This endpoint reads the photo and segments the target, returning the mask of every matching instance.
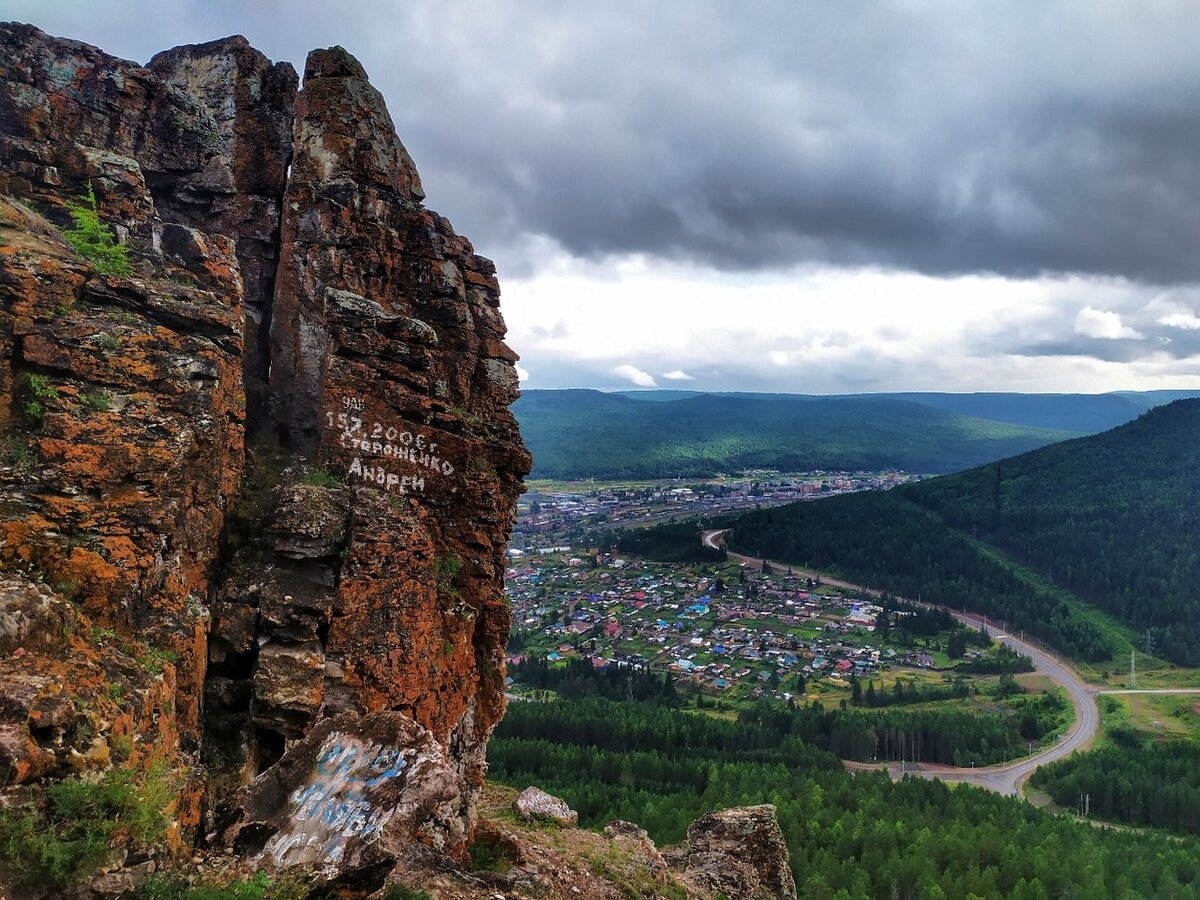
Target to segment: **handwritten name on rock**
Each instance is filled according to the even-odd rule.
[[[326,428],[339,432],[338,442],[342,449],[354,454],[346,475],[351,479],[372,483],[387,490],[403,494],[425,492],[427,477],[446,477],[454,474],[455,466],[440,454],[438,444],[427,435],[413,429],[364,419],[366,404],[362,399],[351,395],[342,398],[342,409],[338,412],[326,411]],[[417,474],[398,472],[386,463],[391,460],[417,467]],[[363,457],[383,457],[383,461],[367,459]]]
[[[288,817],[291,823],[271,838],[263,850],[279,865],[314,864],[335,865],[340,861],[350,838],[373,836],[379,832],[394,812],[394,807],[380,808],[371,801],[372,793],[390,780],[402,776],[407,764],[400,751],[335,731],[325,738],[319,750],[312,775],[306,784],[292,792],[289,798]]]

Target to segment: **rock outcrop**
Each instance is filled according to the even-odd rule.
[[[718,811],[715,824],[706,816],[691,827],[687,846],[659,850],[643,830],[629,822],[613,821],[600,834],[541,820],[531,822],[512,814],[517,795],[513,789],[489,784],[483,793],[476,843],[485,849],[477,855],[490,861],[487,869],[471,871],[446,865],[444,858],[415,847],[389,874],[387,883],[425,891],[438,900],[494,900],[501,897],[516,900],[626,900],[630,898],[686,898],[696,900],[793,900],[797,895],[788,866],[787,848],[773,840],[780,830],[770,805]],[[738,834],[748,841],[744,848],[735,843]]]
[[[474,825],[488,737],[503,712],[503,652],[510,620],[503,596],[504,549],[529,460],[508,407],[517,394],[516,355],[505,346],[495,270],[444,219],[424,208],[419,177],[363,67],[340,47],[311,53],[302,86],[288,63],[273,63],[239,37],[165,51],[144,67],[24,25],[0,24],[0,573],[0,620],[10,619],[0,674],[14,701],[0,704],[0,752],[9,759],[9,785],[130,760],[128,741],[171,763],[189,786],[174,813],[189,836],[201,834],[200,759],[208,761],[209,807],[278,762],[276,781],[315,753],[332,723],[358,722],[343,734],[430,760],[406,763],[408,791],[437,769],[425,789],[440,798],[430,807],[389,791],[365,794],[388,845],[417,839],[461,860]],[[63,236],[90,185],[101,221],[127,250],[132,266],[106,273]],[[74,633],[49,647],[42,640],[51,623]],[[285,835],[286,803],[274,808],[273,828]],[[58,687],[39,681],[41,669],[66,677]],[[266,817],[261,797],[241,812]]]
[[[765,805],[719,810],[701,817],[689,826],[687,834],[686,877],[693,884],[725,896],[766,900],[794,900],[797,895],[785,840],[773,805]]]
[[[267,344],[278,257],[282,202],[292,150],[292,120],[298,85],[297,73],[289,62],[272,63],[241,35],[200,44],[183,46],[157,54],[146,66],[164,82],[199,102],[212,121],[214,141],[217,151],[199,171],[172,172],[156,178],[155,203],[164,219],[184,222],[205,232],[233,238],[243,285],[244,334],[242,359],[248,428],[253,435],[265,421],[261,414],[267,400],[266,386],[270,361]]]
[[[427,730],[400,712],[380,712],[361,717],[352,712],[321,720],[282,759],[239,793],[232,820],[223,831],[228,845],[258,868],[273,870],[300,865],[331,882],[375,871],[390,871],[419,836],[421,845],[443,854],[466,839],[460,814],[460,779],[448,761],[444,747]]]
[[[115,763],[136,765],[172,751],[178,736],[171,701],[175,693],[174,675],[148,655],[145,645],[123,643],[107,630],[92,628],[80,612],[45,585],[35,584],[20,576],[0,575],[0,652],[6,661],[0,674],[0,694],[6,702],[0,728],[0,769],[8,774],[9,788],[49,776],[100,771]]]

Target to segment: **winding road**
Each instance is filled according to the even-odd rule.
[[[963,768],[923,763],[891,763],[885,767],[896,778],[908,774],[954,782],[967,782],[1008,795],[1018,795],[1023,782],[1039,767],[1063,758],[1090,745],[1099,727],[1100,719],[1095,696],[1101,694],[1200,694],[1200,688],[1180,689],[1106,690],[1088,686],[1068,663],[1046,651],[1008,633],[996,631],[994,623],[989,626],[992,637],[1031,659],[1037,671],[1051,679],[1065,689],[1075,708],[1075,719],[1065,735],[1055,744],[1017,761],[984,767]],[[803,577],[820,578],[822,584],[843,588],[867,595],[880,596],[879,591],[828,577],[822,574],[790,566],[792,572]],[[702,531],[701,540],[705,547],[721,549],[720,537],[729,529]],[[956,619],[969,627],[982,629],[986,621],[981,617],[949,610]],[[760,565],[762,560],[725,549],[730,558],[748,565]],[[788,564],[771,561],[774,566],[788,568]],[[878,768],[882,766],[854,765],[855,768]]]

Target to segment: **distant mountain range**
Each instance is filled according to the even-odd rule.
[[[895,593],[976,609],[1030,631],[1083,658],[1106,659],[1132,638],[1141,647],[1148,633],[1158,655],[1189,665],[1200,665],[1200,400],[1191,399],[1151,409],[1136,420],[1102,434],[1072,440],[972,469],[879,493],[859,494],[753,512],[737,519],[728,540],[740,552],[823,568]],[[1088,603],[1133,629],[1120,635],[1086,608]]]
[[[526,390],[513,407],[534,460],[533,478],[629,478],[696,477],[754,469],[793,471],[812,469],[901,469],[926,475],[957,471],[1073,437],[1095,433],[1132,420],[1151,407],[1200,392],[1131,392],[1096,395],[902,393],[838,396],[672,391],[660,390],[611,393],[589,390]]]

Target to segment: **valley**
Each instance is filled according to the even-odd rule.
[[[708,532],[704,548],[694,527],[684,522],[647,529],[583,528],[577,521],[564,530],[543,532],[510,549],[507,590],[515,621],[508,656],[513,698],[582,697],[598,689],[588,682],[594,674],[612,681],[656,677],[670,682],[672,697],[710,715],[729,716],[761,702],[862,711],[858,739],[842,738],[844,755],[859,760],[887,759],[983,765],[1024,756],[1049,744],[1070,724],[1069,703],[1037,690],[1028,693],[1012,679],[1031,663],[948,615],[918,604],[877,597],[852,585],[756,560],[729,557]],[[995,731],[960,742],[936,737],[941,713],[971,715],[970,721]],[[872,717],[895,720],[902,713],[915,718],[896,742],[866,738]],[[1040,715],[1030,711],[1040,695],[1047,706]]]
[[[1125,392],[1108,394],[908,393],[823,396],[734,392],[525,390],[512,408],[534,457],[533,478],[625,480],[710,477],[753,470],[901,470],[924,475],[960,471],[1074,437],[1098,433],[1129,422],[1150,409],[1200,392]]]
[[[996,648],[1007,647],[1037,675],[1017,675],[1018,690],[1049,691],[1067,702],[1067,713],[1038,738],[996,760],[958,746],[953,764],[922,757],[930,749],[898,745],[880,760],[877,735],[864,758],[862,741],[816,739],[817,745],[834,749],[853,770],[884,769],[894,780],[912,776],[973,785],[1015,797],[1027,791],[1044,803],[1047,794],[1027,785],[1033,773],[1091,747],[1111,744],[1106,722],[1121,705],[1164,712],[1134,714],[1141,728],[1160,737],[1200,737],[1200,730],[1187,717],[1187,696],[1199,693],[1194,672],[1142,654],[1141,682],[1131,682],[1114,660],[1081,664],[1070,661],[1007,623],[959,608],[942,612],[946,620],[920,641],[900,627],[904,611],[935,610],[923,600],[898,596],[783,559],[752,557],[725,547],[729,526],[696,531],[696,519],[731,521],[721,499],[688,489],[686,494],[666,483],[598,487],[584,483],[557,498],[568,508],[549,513],[541,546],[519,550],[508,573],[508,592],[516,617],[509,661],[514,702],[599,696],[664,702],[652,681],[633,689],[632,682],[661,677],[673,704],[711,717],[744,719],[757,703],[864,710],[864,684],[875,698],[906,689],[912,693],[905,708],[940,712],[943,727],[956,727],[955,711],[994,717],[1003,707],[987,699],[996,689],[996,680],[963,671],[996,658]],[[803,479],[760,477],[748,494],[761,509],[776,507],[798,489],[810,500],[829,496]],[[956,629],[989,636],[957,666],[946,652]],[[860,476],[839,486],[877,491],[905,482],[899,477]],[[801,506],[815,514],[829,506],[824,502]],[[548,496],[534,495],[542,516]],[[699,545],[699,555],[686,551],[688,540]]]

